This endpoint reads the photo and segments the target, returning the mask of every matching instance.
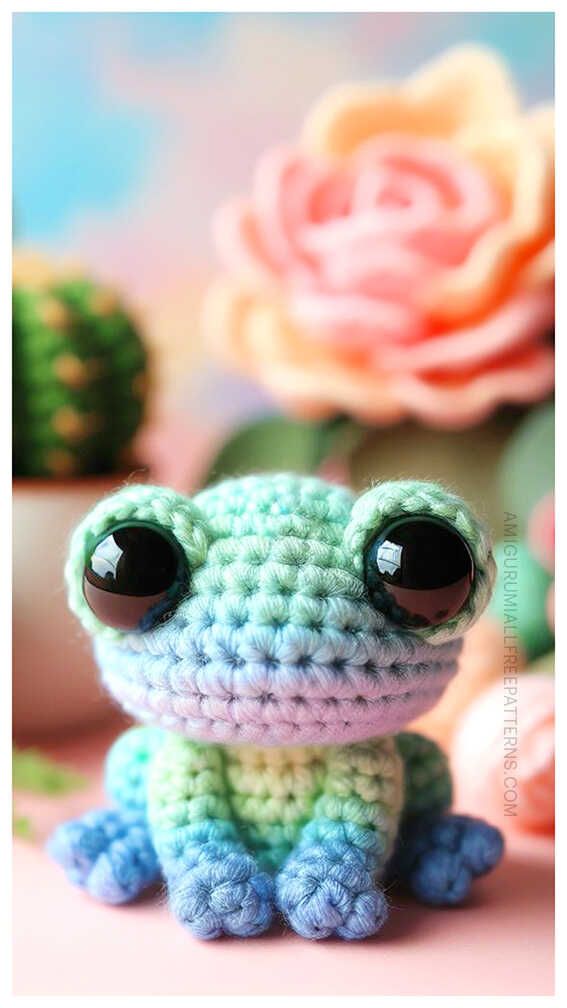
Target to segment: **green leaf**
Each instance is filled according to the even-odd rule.
[[[14,835],[21,839],[28,840],[33,839],[33,830],[30,819],[20,815],[14,814],[13,819],[13,825],[12,827]]]
[[[362,429],[352,421],[341,417],[322,423],[314,423],[274,416],[262,418],[242,427],[227,440],[212,462],[204,482],[205,486],[226,478],[261,472],[289,471],[304,474],[315,473],[325,459],[335,454],[346,455],[360,439]]]
[[[59,765],[33,749],[21,750],[14,747],[12,761],[12,776],[14,789],[45,795],[61,795],[85,786],[86,782],[82,776],[67,768]]]

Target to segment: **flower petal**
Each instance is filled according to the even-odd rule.
[[[206,303],[205,331],[209,338],[234,365],[248,375],[253,374],[282,403],[298,415],[312,419],[330,416],[341,410],[365,423],[390,424],[407,417],[414,417],[432,427],[457,429],[481,421],[501,402],[524,403],[536,401],[550,392],[554,381],[554,358],[551,346],[531,346],[524,350],[500,357],[488,370],[472,373],[466,371],[447,380],[439,375],[391,375],[369,366],[368,361],[354,355],[351,360],[339,357],[333,349],[310,339],[287,318],[282,302],[226,284],[211,287]]]
[[[517,275],[524,267],[528,259],[534,256],[548,244],[554,234],[554,176],[552,158],[544,144],[537,142],[533,129],[527,124],[518,120],[487,131],[476,129],[461,132],[455,139],[460,149],[464,151],[493,178],[502,198],[508,205],[508,215],[480,236],[469,256],[462,265],[446,271],[432,287],[427,306],[438,323],[446,325],[463,322],[489,309],[505,297],[517,283]]]
[[[554,156],[555,142],[555,114],[553,104],[543,103],[535,106],[527,113],[526,120],[530,127],[552,157]]]
[[[276,269],[276,265],[262,241],[253,212],[249,204],[243,200],[235,200],[218,209],[213,218],[213,239],[221,260],[227,269],[242,277],[250,276],[262,279],[268,279]]]
[[[474,377],[451,383],[443,384],[413,375],[403,376],[393,382],[395,394],[406,409],[408,414],[433,427],[457,429],[481,422],[501,403],[524,404],[540,400],[552,391],[554,383],[554,356],[551,346],[535,346],[502,364]]]
[[[405,84],[383,83],[376,85],[344,85],[329,92],[315,105],[306,121],[303,132],[304,144],[308,150],[343,157],[349,154],[370,137],[390,132],[439,137],[451,137],[464,123],[497,121],[517,114],[519,107],[517,92],[504,64],[495,53],[481,47],[467,46],[452,49],[411,76]]]
[[[377,355],[383,369],[401,372],[416,373],[431,371],[448,372],[484,365],[515,348],[520,348],[541,339],[542,334],[552,329],[554,318],[554,296],[551,290],[537,289],[530,292],[518,293],[496,311],[478,324],[444,333],[407,348],[388,346],[378,348]]]
[[[487,124],[504,120],[515,116],[520,110],[519,96],[513,79],[504,62],[495,51],[485,47],[472,45],[464,45],[451,48],[409,77],[403,89],[406,96],[419,106],[423,115],[437,127],[432,132],[436,135],[452,136],[464,123],[477,123]]]
[[[292,269],[297,273],[310,274],[312,266],[311,260],[302,247],[299,238],[303,227],[310,217],[310,205],[315,191],[328,180],[330,171],[328,166],[317,160],[309,159],[297,152],[284,149],[274,149],[266,153],[258,163],[254,182],[253,197],[254,210],[262,242],[274,262],[283,270]]]
[[[390,343],[407,342],[413,344],[424,337],[424,322],[420,313],[412,306],[411,302],[384,298],[370,297],[363,294],[342,294],[330,295],[325,292],[296,292],[292,297],[290,317],[306,329],[306,339],[312,338],[317,342],[326,342],[334,345],[339,352],[345,345],[370,348]]]

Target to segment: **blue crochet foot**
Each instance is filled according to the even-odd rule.
[[[473,880],[493,869],[501,858],[504,846],[503,837],[499,830],[483,821],[462,815],[446,814],[433,814],[413,818],[407,821],[401,830],[396,851],[388,872],[389,876],[405,883],[418,900],[430,905],[443,906],[460,905],[468,896]]]
[[[104,903],[119,904],[132,901],[145,889],[160,878],[160,868],[144,816],[139,812],[111,810],[90,811],[79,819],[67,822],[58,827],[48,842],[48,851],[55,861],[63,867],[70,881],[85,890],[96,899]]]
[[[357,830],[357,834],[363,838],[362,846],[350,841],[348,827],[341,823],[315,822],[306,827],[300,844],[289,856],[276,879],[276,893],[277,905],[294,931],[303,937],[315,939],[337,936],[350,941],[365,938],[379,932],[387,918],[388,908],[384,894],[376,885],[377,854],[373,830]]]
[[[273,880],[265,873],[260,871],[255,861],[242,847],[231,824],[214,821],[172,830],[169,835],[161,835],[156,841],[168,886],[170,906],[176,917],[198,938],[211,939],[226,935],[249,937],[261,934],[269,928],[273,915]]]

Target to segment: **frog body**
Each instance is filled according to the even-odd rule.
[[[71,606],[92,635],[104,684],[125,710],[143,723],[119,738],[108,755],[106,781],[115,808],[100,810],[59,828],[49,846],[72,880],[104,902],[126,902],[158,878],[165,878],[172,912],[197,936],[254,935],[266,931],[278,911],[296,933],[315,938],[333,935],[355,940],[377,932],[388,916],[383,880],[396,876],[419,897],[435,904],[460,902],[467,894],[473,878],[494,866],[503,850],[499,832],[479,821],[448,814],[452,791],[446,759],[434,743],[403,730],[412,719],[434,704],[456,671],[462,631],[478,616],[489,598],[493,574],[489,541],[462,500],[434,485],[407,481],[378,485],[356,500],[350,491],[314,479],[283,474],[247,477],[222,483],[190,499],[161,488],[129,486],[99,503],[74,534],[66,572]],[[375,585],[367,583],[368,546],[378,531],[403,516],[444,522],[462,538],[474,559],[474,579],[464,606],[432,625],[414,627],[400,623],[397,605],[377,603]],[[96,594],[85,591],[84,566],[115,529],[157,528],[174,543],[184,572],[174,597],[166,594],[134,629],[107,625],[97,607],[106,582],[95,579]]]

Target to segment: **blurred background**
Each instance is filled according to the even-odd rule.
[[[95,501],[127,480],[160,482],[189,493],[209,478],[272,467],[313,471],[360,488],[377,479],[406,476],[440,480],[466,497],[491,527],[502,560],[505,515],[518,573],[516,656],[522,736],[517,817],[503,817],[502,767],[505,589],[500,576],[490,609],[466,636],[460,674],[417,727],[445,748],[452,765],[458,807],[500,822],[525,860],[507,862],[493,915],[479,904],[478,970],[466,921],[462,935],[467,992],[478,992],[493,968],[503,971],[493,991],[511,993],[510,960],[518,994],[551,985],[554,798],[554,692],[553,131],[551,109],[531,110],[554,99],[554,19],[552,14],[154,14],[16,14],[13,20],[13,387],[14,423],[13,698],[17,913],[16,993],[135,993],[123,949],[135,949],[138,992],[163,988],[163,961],[171,962],[170,921],[147,914],[152,956],[140,957],[139,916],[131,916],[132,942],[107,911],[90,918],[87,902],[64,900],[65,882],[47,861],[42,844],[57,823],[102,802],[101,770],[106,749],[125,721],[101,688],[88,637],[68,611],[62,573],[71,530]],[[327,149],[331,195],[321,212],[288,221],[284,172],[268,167],[268,209],[253,187],[264,151],[298,141],[305,118],[324,92],[343,82],[398,81],[393,115],[380,91],[365,136],[356,138],[356,100],[343,122],[346,150]],[[321,262],[314,254],[314,285],[325,320],[318,328],[296,313],[297,248],[320,225]],[[240,192],[247,198],[232,261],[221,270],[211,237],[214,210]],[[359,225],[356,187],[375,193],[370,240],[360,255],[333,239],[335,224]],[[225,354],[215,354],[202,321],[202,302],[220,275],[236,283],[233,301],[215,293]],[[291,238],[282,261],[269,262],[247,304],[239,275],[282,235]],[[53,930],[54,906],[76,937],[71,958],[44,940]],[[365,164],[359,150],[381,133],[394,163]],[[337,291],[349,303],[366,300],[367,317],[336,324]],[[402,319],[392,338],[380,312],[391,298]],[[459,291],[459,267],[474,260],[482,282],[466,284]],[[298,155],[308,190],[315,156],[307,143]],[[435,210],[423,249],[419,196]],[[444,51],[463,44],[487,47],[493,55],[460,52],[445,63]],[[183,954],[171,992],[186,993],[187,961]],[[427,156],[441,137],[438,171],[431,172]],[[388,232],[388,213],[401,210],[406,221]],[[296,383],[303,391],[303,411],[291,409]],[[522,941],[535,950],[525,963],[516,961]],[[433,60],[435,68],[416,84],[413,75]],[[436,282],[449,298],[431,307]],[[408,161],[395,164],[400,135]],[[421,118],[407,112],[417,95]],[[429,964],[435,994],[439,972]],[[404,90],[412,75],[413,98]]]
[[[202,423],[196,433],[190,423],[196,415],[212,432],[264,407],[268,401],[255,384],[219,374],[201,361],[195,314],[198,295],[214,261],[210,235],[211,212],[231,194],[247,190],[256,159],[266,147],[295,139],[306,111],[325,89],[343,80],[401,78],[451,45],[466,42],[491,46],[506,60],[527,105],[553,96],[553,16],[549,14],[470,14],[108,14],[18,14],[14,20],[14,207],[16,241],[79,258],[92,273],[120,288],[143,314],[147,337],[158,349],[160,407],[166,401],[183,410],[191,437],[204,436]]]

